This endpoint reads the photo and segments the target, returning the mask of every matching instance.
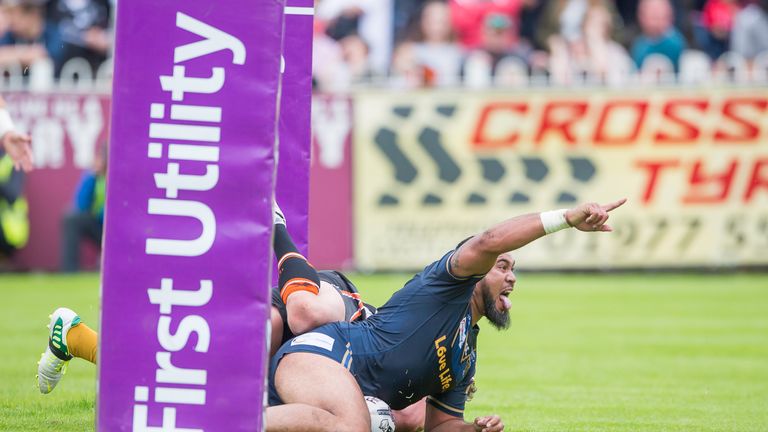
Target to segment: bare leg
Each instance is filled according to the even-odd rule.
[[[306,291],[297,291],[291,295],[286,305],[288,314],[287,315],[289,327],[294,334],[299,335],[325,324],[345,320],[345,307],[341,296],[336,289],[325,282],[321,282],[318,294],[314,294]]]
[[[275,374],[275,386],[280,397],[286,405],[267,407],[267,432],[370,432],[370,418],[362,392],[351,374],[337,362],[319,355],[310,353],[293,353],[285,356],[281,361]]]

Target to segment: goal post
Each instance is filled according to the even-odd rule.
[[[285,2],[276,0],[258,1],[232,0],[216,5],[204,0],[133,0],[117,4],[115,64],[103,261],[97,409],[97,429],[103,431],[254,431],[263,425],[264,383],[266,370],[272,225],[271,202],[275,187],[275,154]],[[290,211],[301,213],[299,198]]]

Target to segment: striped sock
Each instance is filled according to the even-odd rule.
[[[320,281],[317,272],[298,251],[289,234],[285,226],[277,223],[274,227],[274,249],[276,254],[279,258],[278,265],[278,279],[281,297],[286,304],[289,296],[294,293],[300,291],[306,291],[317,295],[319,292]]]

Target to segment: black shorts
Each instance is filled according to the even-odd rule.
[[[330,284],[340,292],[345,308],[345,320],[351,322],[365,319],[376,312],[376,308],[363,302],[355,285],[341,273],[336,271],[322,270],[317,272],[319,279]],[[272,288],[272,306],[276,307],[279,312],[283,322],[283,336],[280,343],[281,345],[296,336],[291,331],[288,325],[287,312],[286,305],[281,298],[279,287]]]

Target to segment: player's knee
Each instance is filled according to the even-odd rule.
[[[310,314],[306,315],[289,316],[288,321],[289,326],[292,332],[297,335],[305,333],[310,331],[328,322],[320,319],[320,317]]]
[[[299,292],[291,297],[291,302],[288,306],[289,310],[288,317],[288,324],[291,330],[295,334],[302,334],[332,321],[324,309],[317,303],[316,298],[305,298],[305,296],[299,296]]]

